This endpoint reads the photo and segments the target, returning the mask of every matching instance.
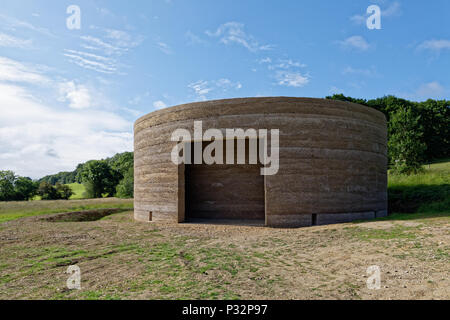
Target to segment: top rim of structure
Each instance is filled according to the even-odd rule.
[[[266,101],[264,102],[277,101],[281,102],[286,101],[301,101],[305,102],[309,101],[324,102],[331,103],[337,105],[347,106],[351,105],[357,107],[364,108],[370,110],[375,113],[383,115],[385,117],[382,112],[374,108],[351,102],[346,101],[334,100],[322,98],[299,97],[281,96],[268,96],[266,97],[247,97],[224,99],[220,99],[203,101],[181,104],[165,108],[160,110],[156,110],[149,113],[137,119],[134,124],[135,126],[140,123],[154,116],[161,115],[172,112],[179,111],[189,108],[197,107],[201,107],[210,104],[215,106],[213,107],[219,107],[222,105],[217,105],[218,103],[229,104],[234,103],[251,102]]]

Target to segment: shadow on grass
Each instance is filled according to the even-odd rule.
[[[128,211],[127,209],[98,209],[96,210],[90,210],[84,211],[63,213],[49,216],[41,219],[50,222],[88,222],[97,221],[103,218],[111,215]]]
[[[441,185],[425,185],[403,186],[393,186],[389,188],[389,212],[407,213],[428,211],[435,212],[439,212],[443,209],[449,211],[450,207],[449,201],[450,197],[450,184],[445,184]],[[444,203],[444,208],[431,208],[435,205],[435,204]]]
[[[435,218],[450,217],[450,211],[449,212],[445,212],[423,213],[396,213],[392,214],[385,218],[376,219],[379,221],[391,221],[400,220],[404,221],[411,220],[430,219]]]

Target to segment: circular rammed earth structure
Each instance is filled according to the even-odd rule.
[[[169,221],[181,223],[193,219],[211,219],[258,220],[270,227],[298,227],[346,222],[363,219],[370,219],[387,215],[387,126],[385,116],[377,110],[361,105],[331,100],[304,98],[271,97],[267,98],[247,98],[190,103],[153,112],[137,120],[135,124],[135,219],[139,221]],[[203,131],[211,128],[222,129],[238,128],[247,129],[280,129],[279,171],[276,175],[263,177],[253,166],[209,166],[175,165],[171,160],[171,152],[177,142],[171,142],[171,135],[177,129],[189,129],[193,137],[194,121],[203,121]]]

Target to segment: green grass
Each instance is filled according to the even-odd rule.
[[[83,199],[83,195],[85,191],[85,186],[82,184],[77,183],[73,183],[71,184],[67,184],[72,190],[74,193],[75,194],[71,196],[70,200],[72,200]]]
[[[424,172],[410,176],[404,175],[399,175],[389,174],[389,206],[390,212],[399,213],[412,213],[416,212],[425,213],[450,213],[450,162],[448,161],[425,166]]]
[[[396,225],[389,229],[369,229],[365,228],[357,227],[348,228],[347,230],[349,234],[359,239],[364,241],[377,240],[405,239],[411,240],[416,239],[416,235],[414,232],[415,229],[412,227],[408,227],[400,225]]]
[[[0,223],[27,217],[47,214],[73,212],[97,209],[110,209],[114,208],[121,209],[133,209],[133,199],[103,198],[105,199],[73,200],[36,201],[12,202],[0,202]]]

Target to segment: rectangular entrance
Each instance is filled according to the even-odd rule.
[[[264,176],[261,175],[261,165],[247,164],[238,165],[218,164],[208,165],[204,164],[192,165],[185,165],[185,215],[186,221],[199,220],[248,220],[265,222],[265,197]]]

